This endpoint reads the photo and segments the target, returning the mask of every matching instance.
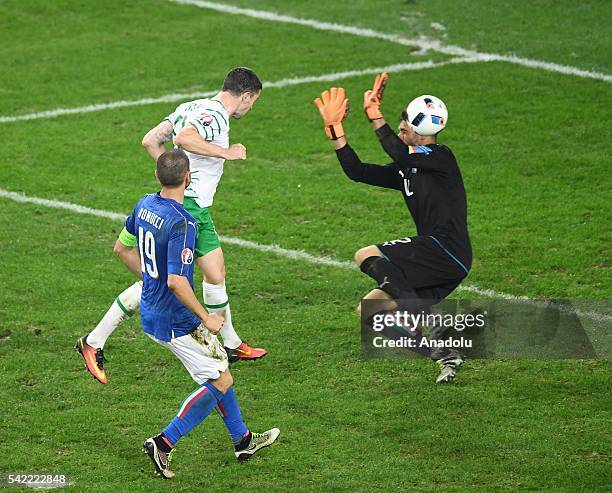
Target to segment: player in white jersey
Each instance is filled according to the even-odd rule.
[[[235,149],[237,156],[231,156],[221,150],[229,150],[229,114],[219,99],[213,98],[209,99],[201,99],[181,104],[164,121],[170,123],[176,140],[176,144],[189,146],[189,140],[183,138],[185,133],[181,133],[185,128],[191,126],[197,131],[197,135],[192,135],[198,140],[202,138],[221,149],[205,149],[210,154],[204,155],[187,151],[190,162],[191,183],[185,192],[185,196],[193,198],[199,207],[206,208],[212,205],[217,186],[222,176],[225,159],[231,159],[232,157],[243,158],[241,146]],[[225,155],[225,158],[214,155],[212,153]],[[163,123],[161,127],[170,128],[167,124]],[[178,139],[176,134],[182,134]]]
[[[171,141],[188,153],[190,164],[191,182],[185,193],[184,208],[197,220],[198,226],[196,245],[197,263],[204,275],[203,291],[206,307],[209,312],[217,313],[224,318],[225,322],[220,332],[230,361],[241,359],[257,359],[265,356],[266,350],[259,348],[254,348],[240,339],[233,326],[228,298],[225,286],[225,268],[223,252],[209,210],[222,175],[225,160],[246,160],[246,148],[241,144],[229,144],[229,117],[238,119],[246,115],[260,95],[263,86],[255,73],[244,67],[232,69],[225,79],[221,90],[214,98],[197,100],[181,104],[159,124],[145,135],[142,144],[155,161],[166,149],[166,143]],[[106,340],[123,319],[139,309],[142,284],[138,281],[119,295],[94,330],[77,341],[76,348],[84,357],[88,370],[100,383],[107,383],[107,377],[103,367],[104,361],[103,348]],[[126,235],[122,235],[123,239],[115,248],[115,254],[122,259],[131,245],[131,239]]]

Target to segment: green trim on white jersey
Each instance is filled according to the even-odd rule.
[[[202,138],[209,142],[225,149],[229,148],[229,115],[220,101],[213,99],[200,99],[180,104],[173,113],[169,115],[166,119],[172,123],[175,136],[182,128],[190,124],[194,126]],[[186,197],[194,198],[199,207],[208,207],[212,205],[216,189],[223,173],[224,159],[187,152],[190,162],[190,168],[192,172],[191,182],[185,193]]]

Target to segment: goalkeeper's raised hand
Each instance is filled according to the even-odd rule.
[[[386,86],[388,78],[388,74],[386,72],[376,75],[374,84],[372,88],[364,93],[364,109],[367,116],[370,121],[384,118],[380,110],[380,105],[382,101],[384,90]]]
[[[320,98],[316,98],[314,102],[318,109],[323,119],[325,126],[325,131],[328,137],[332,140],[337,140],[344,136],[344,132],[342,122],[348,111],[349,103],[346,97],[344,88],[336,88],[334,87],[329,90],[322,93]]]

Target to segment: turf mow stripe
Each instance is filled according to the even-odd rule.
[[[585,78],[589,78],[612,83],[612,75],[599,72],[585,70],[575,67],[510,55],[477,52],[453,45],[447,45],[438,40],[426,37],[412,38],[405,38],[401,36],[382,32],[371,29],[304,18],[300,18],[273,12],[239,7],[233,5],[202,0],[168,0],[178,4],[189,5],[234,15],[240,15],[268,21],[293,24],[310,27],[319,30],[335,32],[369,38],[379,39],[406,46],[420,47],[421,52],[433,51],[444,54],[477,59],[482,62],[501,61],[537,69]]]
[[[0,124],[5,123],[52,118],[67,115],[80,114],[127,107],[167,103],[182,102],[196,99],[209,97],[217,94],[218,90],[211,91],[184,93],[172,93],[157,97],[145,98],[133,100],[124,100],[106,103],[100,103],[70,108],[63,108],[20,115],[0,116]],[[426,61],[391,65],[382,67],[372,67],[364,69],[352,70],[315,75],[282,79],[263,83],[264,89],[273,88],[280,89],[285,87],[318,82],[331,82],[348,78],[376,74],[384,72],[394,73],[408,71],[415,71],[441,67],[452,64],[475,63],[481,61],[475,58],[465,57],[457,57],[445,61],[435,62],[430,60]]]
[[[338,260],[323,256],[316,256],[302,250],[287,249],[277,245],[263,244],[248,240],[233,237],[221,236],[221,242],[266,253],[270,253],[297,261],[351,270],[358,269],[353,262]],[[61,209],[76,213],[90,215],[123,222],[128,215],[115,212],[98,209],[62,201],[28,196],[24,194],[5,190],[0,188],[0,197],[22,203],[27,203],[55,209]],[[460,285],[456,290],[477,294],[484,297],[494,298],[541,307],[547,306],[547,302],[501,292],[472,285]],[[612,316],[592,311],[585,311],[568,307],[555,306],[558,310],[588,318],[600,323],[607,323],[612,321]]]

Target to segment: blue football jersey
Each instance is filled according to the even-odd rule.
[[[182,205],[174,200],[162,197],[158,194],[148,194],[143,196],[125,223],[125,229],[136,237],[140,255],[143,280],[143,288],[140,309],[141,321],[144,332],[149,334],[162,341],[169,341],[173,338],[188,334],[200,325],[200,320],[179,301],[167,285],[168,274],[174,274],[186,277],[193,289],[194,256],[196,233],[196,220],[186,212]]]

